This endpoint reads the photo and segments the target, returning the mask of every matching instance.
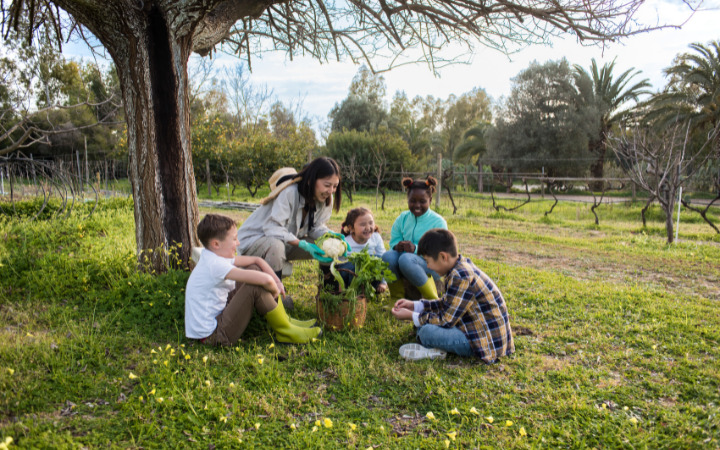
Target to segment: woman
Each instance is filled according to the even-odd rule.
[[[342,193],[339,167],[336,161],[327,157],[319,157],[304,167],[300,173],[291,168],[283,168],[276,171],[269,180],[271,191],[270,195],[260,202],[262,206],[252,213],[238,231],[238,252],[243,255],[259,256],[267,262],[280,279],[283,267],[287,261],[315,258],[321,262],[329,263],[331,259],[326,257],[323,251],[314,244],[314,240],[331,230],[326,225],[333,209],[340,211]]]

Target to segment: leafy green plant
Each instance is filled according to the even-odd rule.
[[[348,270],[334,268],[335,260],[331,265],[331,272],[339,284],[339,289],[335,291],[321,280],[318,298],[323,308],[325,315],[336,314],[340,311],[344,302],[348,302],[348,313],[344,319],[346,327],[355,315],[358,297],[365,297],[368,301],[376,300],[377,297],[373,283],[384,280],[393,282],[397,277],[388,269],[388,264],[378,257],[369,254],[366,247],[362,251],[349,254],[348,260],[354,264],[355,269],[352,273],[353,277],[346,289],[339,271]]]

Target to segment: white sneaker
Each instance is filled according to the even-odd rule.
[[[429,359],[445,359],[447,353],[442,350],[434,348],[428,348],[416,343],[409,343],[401,346],[399,350],[400,356],[407,360],[416,361],[414,360]]]

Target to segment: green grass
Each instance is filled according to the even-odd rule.
[[[595,226],[588,205],[560,204],[550,216],[542,216],[552,202],[534,202],[516,211],[496,213],[488,199],[462,198],[455,217],[447,206],[441,209],[465,253],[495,280],[505,295],[515,332],[516,354],[490,366],[453,356],[443,361],[403,362],[396,349],[414,338],[413,326],[393,320],[386,301],[370,305],[365,328],[349,333],[329,333],[307,346],[274,345],[263,319],[254,318],[238,347],[223,349],[194,345],[184,338],[183,305],[187,273],[174,271],[158,276],[135,271],[133,214],[129,200],[104,201],[90,218],[85,206],[76,208],[68,219],[58,220],[50,213],[34,222],[27,219],[38,204],[19,205],[24,217],[0,215],[0,442],[10,435],[21,448],[222,448],[243,447],[336,448],[340,447],[445,448],[446,439],[450,447],[713,448],[720,446],[720,241],[711,228],[683,213],[678,245],[666,245],[661,214],[652,208],[647,229],[642,228],[638,213],[643,204],[600,206],[600,226]],[[314,316],[315,274],[312,262],[298,263],[286,284],[296,301],[298,318]],[[402,194],[389,197],[385,212],[376,209],[374,195],[364,194],[342,207],[365,205],[373,209],[387,243],[393,219],[406,207]],[[243,221],[248,213],[221,211]],[[337,228],[343,217],[333,215],[332,226]]]

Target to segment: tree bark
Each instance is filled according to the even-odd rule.
[[[198,221],[198,205],[191,153],[187,64],[192,48],[192,33],[194,25],[201,17],[201,12],[186,13],[178,4],[158,2],[81,2],[67,1],[62,5],[81,23],[87,26],[103,44],[116,64],[122,89],[128,127],[129,171],[134,201],[135,228],[138,263],[143,270],[162,272],[171,267],[187,267],[192,246],[197,244],[196,226]]]

